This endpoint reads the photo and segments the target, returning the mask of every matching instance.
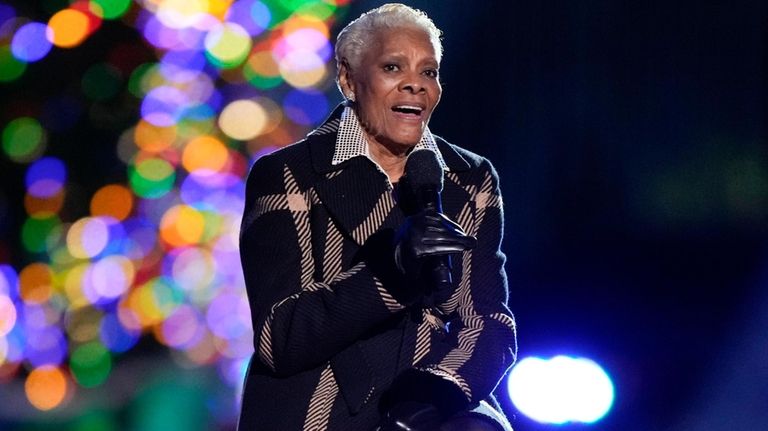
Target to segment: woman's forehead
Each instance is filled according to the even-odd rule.
[[[417,27],[400,27],[396,28],[387,28],[379,30],[372,36],[372,42],[365,51],[369,55],[389,55],[399,53],[405,55],[409,53],[417,52],[423,56],[431,57],[436,60],[436,48],[428,32]]]

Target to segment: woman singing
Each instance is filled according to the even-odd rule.
[[[503,214],[497,175],[489,161],[433,135],[426,125],[443,92],[438,75],[442,52],[439,30],[424,13],[400,4],[388,4],[363,14],[340,32],[335,49],[338,70],[337,83],[345,99],[327,121],[301,141],[257,160],[249,175],[241,234],[241,255],[253,321],[255,350],[245,382],[239,430],[511,430],[490,394],[516,358],[515,322],[507,306],[507,284],[504,269],[505,256],[500,250]],[[406,169],[409,156],[426,152],[435,162],[443,185],[441,207],[420,204],[413,186],[421,165]],[[436,261],[445,262],[450,258],[449,282],[435,283],[431,275]]]

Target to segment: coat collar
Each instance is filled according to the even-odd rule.
[[[325,123],[308,135],[307,139],[313,169],[324,177],[314,185],[318,196],[340,226],[344,230],[360,245],[373,233],[385,226],[398,227],[405,216],[397,207],[388,178],[372,161],[365,157],[354,157],[336,165],[332,165],[339,121],[343,106],[339,106],[329,117]],[[444,213],[454,219],[470,196],[462,187],[451,181],[445,181],[443,196]],[[437,144],[450,173],[470,170],[470,165],[455,149],[441,138],[436,137]]]
[[[341,104],[336,107],[323,124],[309,134],[307,138],[310,142],[310,149],[312,161],[312,165],[316,172],[323,174],[344,168],[354,158],[333,166],[332,161],[335,149],[337,134],[340,122],[341,115],[345,106]],[[460,172],[470,169],[470,165],[453,147],[440,137],[435,135],[435,140],[442,157],[445,162],[449,172]]]

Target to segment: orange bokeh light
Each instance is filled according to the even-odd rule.
[[[192,207],[185,205],[178,205],[169,209],[162,218],[160,225],[160,233],[163,240],[168,244],[174,247],[180,247],[197,243],[200,241],[203,235],[205,226],[205,220],[202,214]]]
[[[137,146],[146,152],[157,153],[161,152],[173,145],[177,137],[177,129],[175,126],[163,127],[152,125],[151,123],[141,120],[137,125],[134,132],[134,138]]]
[[[37,197],[30,194],[26,194],[24,200],[24,206],[27,213],[34,218],[48,218],[58,213],[63,206],[65,194],[65,189],[61,188],[55,195],[43,198]]]
[[[92,30],[92,25],[91,20],[85,12],[71,8],[67,8],[60,11],[53,15],[48,22],[48,26],[51,31],[49,34],[52,43],[58,47],[69,48],[77,46],[83,42]]]
[[[25,391],[28,399],[33,406],[40,410],[47,411],[59,406],[65,398],[67,391],[67,380],[63,372],[58,368],[54,366],[42,366],[31,371],[25,382]]]
[[[226,164],[229,157],[229,153],[227,147],[219,140],[211,136],[204,135],[193,139],[186,145],[182,155],[182,164],[188,172],[201,171],[207,171],[211,173],[219,172]]]
[[[24,268],[19,275],[19,285],[21,298],[26,302],[31,303],[42,303],[48,300],[52,292],[52,283],[53,275],[52,271],[48,265],[41,263],[32,263]]]
[[[109,216],[121,221],[126,219],[130,214],[133,207],[133,195],[130,190],[124,186],[115,184],[110,184],[99,189],[94,195],[91,200],[90,208],[92,216]]]

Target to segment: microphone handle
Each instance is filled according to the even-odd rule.
[[[452,286],[451,265],[451,258],[448,254],[443,256],[433,256],[427,259],[425,266],[430,273],[431,286],[431,290],[435,291]],[[441,195],[439,191],[430,187],[421,190],[420,203],[423,209],[435,211],[442,214],[442,208]]]

